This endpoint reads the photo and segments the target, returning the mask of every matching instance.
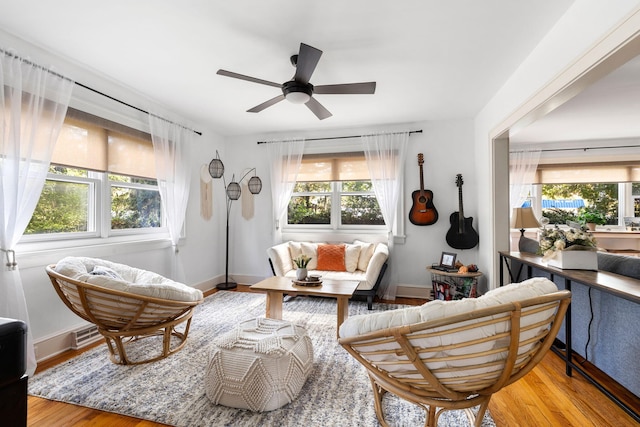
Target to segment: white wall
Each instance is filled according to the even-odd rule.
[[[85,323],[82,319],[74,315],[58,298],[44,270],[45,266],[69,255],[99,257],[153,271],[169,276],[173,253],[167,236],[162,240],[145,243],[94,244],[79,248],[47,249],[42,245],[18,245],[16,251],[31,323],[31,329],[36,345]],[[191,194],[187,210],[186,227],[186,239],[181,243],[180,250],[183,261],[187,284],[207,289],[217,282],[224,270],[221,239],[223,215],[216,211],[212,219],[207,221],[200,216],[200,166],[208,163],[214,156],[217,148],[224,154],[224,138],[204,124],[181,122],[201,132],[203,136],[195,136],[189,153],[193,167],[191,171]],[[88,70],[81,65],[55,55],[5,33],[0,30],[0,46],[6,49],[15,49],[18,54],[46,66],[54,66],[57,71],[79,82],[148,111],[154,104],[153,100],[143,97],[134,90],[111,81],[94,70]],[[72,105],[148,132],[147,115],[138,111],[76,86],[72,95]],[[44,354],[36,354],[40,359]]]
[[[425,161],[424,168],[425,187],[434,193],[433,202],[439,214],[438,223],[428,226],[415,226],[407,220],[404,232],[406,239],[405,244],[395,244],[391,255],[390,270],[394,271],[397,283],[430,286],[430,280],[425,268],[433,262],[438,262],[442,251],[457,252],[464,264],[477,263],[477,248],[465,251],[454,250],[446,244],[445,236],[450,226],[449,217],[451,213],[458,210],[458,190],[456,184],[456,173],[462,173],[465,180],[463,187],[465,217],[476,216],[478,188],[474,178],[476,174],[476,161],[473,151],[473,127],[471,120],[424,122],[373,129],[362,128],[344,129],[321,133],[271,135],[267,137],[253,135],[228,139],[226,153],[233,161],[232,172],[238,173],[247,167],[256,167],[263,182],[263,190],[255,199],[255,217],[249,221],[243,219],[240,213],[240,202],[234,203],[230,220],[231,227],[230,244],[230,271],[245,280],[255,281],[271,275],[265,250],[275,242],[272,227],[272,207],[270,191],[271,186],[265,145],[258,145],[257,141],[281,138],[359,135],[379,131],[415,130],[422,129],[423,133],[412,134],[409,139],[409,145],[404,171],[404,211],[407,216],[412,204],[411,193],[419,188],[419,171],[416,154],[423,153]],[[330,148],[334,144],[344,144],[344,141],[323,141],[313,145],[324,144]],[[339,240],[340,236],[333,236],[327,240]],[[349,140],[348,144],[357,145],[357,141]]]
[[[502,206],[508,211],[508,195],[503,192],[494,193],[494,179],[500,183],[508,180],[508,175],[493,176],[496,170],[505,170],[503,165],[494,164],[494,148],[490,137],[508,129],[500,126],[517,119],[509,117],[522,105],[540,91],[560,73],[582,55],[596,42],[605,36],[635,9],[640,5],[637,0],[623,0],[616,2],[604,2],[596,0],[578,0],[570,8],[478,115],[475,120],[475,143],[478,162],[477,177],[480,198],[483,202],[478,207],[481,236],[499,236],[495,246],[490,239],[480,239],[480,266],[494,266],[491,270],[487,269],[490,284],[494,285],[497,280],[497,250],[508,250],[508,212],[499,211],[494,214],[493,205]]]

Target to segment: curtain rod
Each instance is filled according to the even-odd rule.
[[[521,150],[515,150],[509,152],[511,153],[515,152],[530,151],[550,152],[561,151],[583,151],[605,149],[609,149],[632,148],[638,148],[640,145],[621,145],[617,146],[608,146],[586,147],[567,148],[547,149],[543,149],[537,150],[533,149]]]
[[[148,115],[152,115],[150,112],[121,100],[90,87],[76,81],[75,84],[81,87],[112,100],[124,105],[141,112]],[[202,136],[202,132],[194,130],[180,124],[171,121],[156,115],[152,116],[157,117],[168,122],[168,123],[175,124],[193,132],[198,135]]]
[[[58,77],[69,81],[73,81],[75,85],[79,86],[117,102],[151,116],[149,112],[106,94],[83,84],[73,80],[50,69],[35,63],[29,60],[4,49],[0,48],[0,52],[3,54],[16,59],[27,64],[38,68]],[[158,117],[170,123],[179,125],[201,136],[203,133],[186,127],[163,118]]]
[[[306,138],[305,141],[310,141],[331,140],[344,139],[355,138],[359,138],[368,135],[352,135],[350,136],[325,137],[311,138]],[[422,133],[423,131],[421,128],[420,130],[416,130],[410,131],[407,133],[411,134],[418,133]],[[391,135],[395,134],[406,133],[407,132],[393,132],[391,133],[387,133],[383,135]],[[263,144],[268,143],[271,141],[258,141],[257,144]]]

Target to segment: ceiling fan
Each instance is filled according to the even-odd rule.
[[[316,94],[375,94],[376,82],[352,83],[314,86],[309,82],[323,52],[311,46],[301,43],[299,53],[290,57],[292,65],[297,68],[292,79],[281,84],[240,74],[221,69],[217,71],[218,75],[230,77],[279,88],[283,93],[246,111],[257,113],[285,99],[295,104],[305,104],[321,121],[333,115],[312,96]]]

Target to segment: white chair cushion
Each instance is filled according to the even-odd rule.
[[[339,331],[339,337],[356,336],[383,329],[446,318],[488,307],[535,297],[557,291],[556,284],[545,278],[533,278],[520,283],[508,285],[491,291],[481,297],[450,301],[435,300],[421,306],[351,317],[342,324]],[[429,370],[439,370],[438,378],[465,376],[489,372],[499,372],[505,353],[492,351],[498,346],[503,348],[508,342],[508,337],[495,341],[482,342],[481,338],[494,336],[508,330],[508,319],[504,321],[461,331],[441,334],[425,338],[412,339],[412,346],[425,349],[449,347],[437,354],[441,361],[428,363]],[[375,353],[368,358],[375,363],[384,364],[385,370],[398,377],[413,378],[415,374],[413,366],[407,363],[406,356],[397,356],[397,344],[394,340],[388,343],[360,347],[361,351]],[[521,343],[539,334],[542,327],[526,328],[551,316],[556,309],[550,308],[533,315],[524,317],[522,326]],[[538,343],[535,339],[532,343],[519,346],[518,353],[524,358],[529,350]],[[457,343],[481,340],[476,344],[469,346],[456,346]],[[432,352],[422,351],[421,358],[429,358],[436,355]],[[463,357],[471,353],[487,355],[475,357]],[[468,322],[477,323],[483,319],[473,319]],[[447,327],[443,326],[441,330],[446,331]]]
[[[420,306],[369,314],[351,316],[341,325],[340,332],[341,337],[355,336],[386,328],[450,317],[459,314],[491,306],[538,296],[558,291],[556,285],[546,278],[532,278],[519,283],[512,284],[495,289],[478,298],[470,298],[448,301],[436,300],[428,302]],[[399,311],[405,311],[406,313],[395,313]]]
[[[111,289],[129,293],[168,300],[192,302],[201,300],[203,296],[201,291],[181,283],[172,280],[152,272],[104,260],[84,257],[65,257],[57,263],[55,269],[57,273],[76,280]],[[97,273],[109,272],[111,274],[90,274],[97,268]],[[115,273],[120,278],[113,278],[111,271]]]

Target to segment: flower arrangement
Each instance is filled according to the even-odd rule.
[[[540,235],[540,245],[538,253],[546,258],[553,258],[556,251],[562,251],[571,248],[571,250],[592,250],[596,249],[597,245],[595,238],[589,233],[580,229],[572,228],[565,230],[561,229],[557,226],[543,229]]]
[[[304,255],[300,255],[293,259],[293,261],[297,267],[298,268],[306,268],[308,264],[312,258],[308,256],[303,254]]]

